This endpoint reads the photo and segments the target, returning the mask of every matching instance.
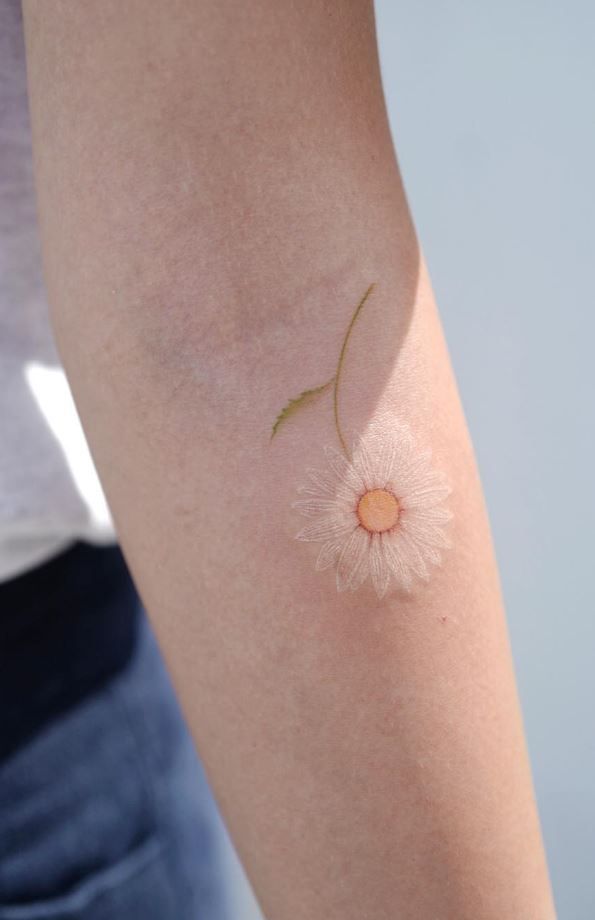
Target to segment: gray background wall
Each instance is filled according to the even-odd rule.
[[[537,793],[560,918],[564,920],[592,920],[595,916],[595,563],[595,492],[592,481],[594,447],[595,337],[592,267],[595,261],[595,5],[589,0],[431,0],[425,3],[377,0],[377,19],[385,88],[393,131],[411,204],[432,277],[484,482],[498,554]],[[237,917],[258,916],[246,905]]]
[[[595,328],[593,282],[595,255],[595,4],[586,0],[434,0],[424,3],[377,0],[377,18],[386,96],[404,178],[432,277],[481,470],[496,542],[537,793],[560,918],[567,920],[593,920],[595,913],[595,492],[593,482],[595,375]]]

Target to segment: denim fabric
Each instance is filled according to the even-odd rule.
[[[80,543],[34,571],[0,585],[0,920],[189,920],[227,920],[216,827],[216,815],[208,787],[183,722],[156,645],[118,548],[99,548]]]

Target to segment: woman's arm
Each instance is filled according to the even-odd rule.
[[[451,920],[550,920],[554,916],[528,768],[495,565],[478,478],[428,279],[410,220],[389,133],[378,68],[372,5],[368,0],[252,0],[126,0],[81,0],[77,3],[25,0],[34,142],[47,282],[58,343],[129,563],[153,621],[214,789],[267,917],[271,920]],[[290,398],[328,384],[284,413],[272,438],[273,423]],[[306,473],[309,466],[328,473],[322,480]],[[324,571],[314,567],[323,546]]]

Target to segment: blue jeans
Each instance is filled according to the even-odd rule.
[[[78,544],[30,573],[0,585],[0,920],[224,920],[225,910],[214,805],[153,638],[119,549]]]

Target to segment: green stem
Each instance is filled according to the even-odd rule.
[[[333,399],[335,424],[339,440],[343,451],[348,460],[350,455],[340,427],[338,404],[338,396],[339,386],[343,365],[348,343],[355,323],[363,307],[370,295],[375,285],[373,282],[368,288],[357,306],[349,324],[342,346],[339,357],[337,369],[334,381]]]

